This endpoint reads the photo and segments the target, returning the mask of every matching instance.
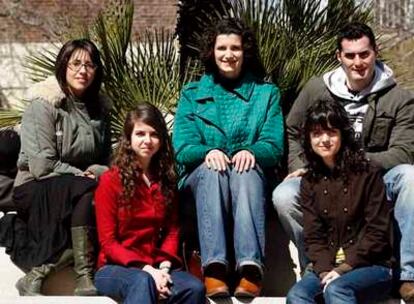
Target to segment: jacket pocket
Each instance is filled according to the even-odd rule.
[[[375,151],[381,151],[387,148],[388,146],[391,133],[394,123],[394,118],[382,116],[375,119],[372,131],[370,140],[367,146],[372,152],[372,148]]]

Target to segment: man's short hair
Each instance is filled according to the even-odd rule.
[[[359,22],[351,22],[344,26],[339,32],[337,36],[337,48],[340,52],[342,50],[342,46],[341,44],[342,40],[346,39],[349,40],[356,40],[362,38],[363,36],[367,36],[370,42],[370,44],[374,50],[377,48],[375,36],[371,28],[367,25],[363,23]]]

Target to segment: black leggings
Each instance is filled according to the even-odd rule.
[[[88,226],[95,227],[95,217],[94,208],[92,204],[93,196],[93,192],[88,192],[83,194],[77,202],[73,208],[71,219],[71,227]]]

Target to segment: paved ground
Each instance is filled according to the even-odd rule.
[[[4,248],[0,248],[0,292],[1,298],[12,296],[16,296],[18,295],[17,291],[14,286],[14,284],[22,275],[23,277],[23,272],[19,269],[10,261],[9,256],[5,252]]]

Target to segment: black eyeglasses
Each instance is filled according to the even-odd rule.
[[[82,68],[84,66],[87,72],[92,72],[96,70],[97,66],[93,63],[87,62],[88,63],[83,63],[79,60],[75,60],[68,63],[68,67],[72,70],[76,72],[80,71]]]

